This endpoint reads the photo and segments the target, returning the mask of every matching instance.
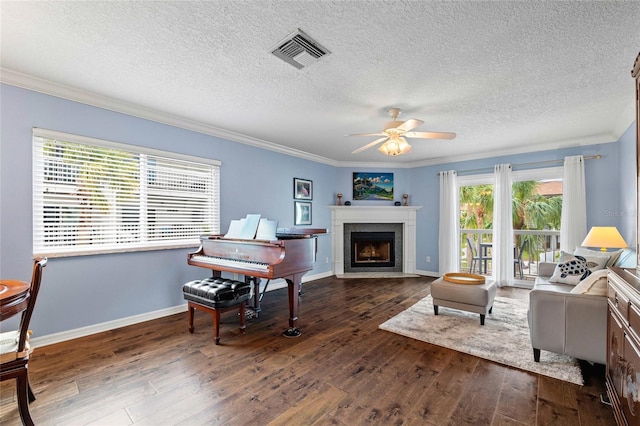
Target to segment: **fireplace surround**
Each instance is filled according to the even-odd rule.
[[[345,224],[375,224],[378,228],[375,232],[381,229],[383,233],[386,228],[397,226],[401,234],[401,242],[400,249],[395,252],[396,260],[400,251],[402,257],[400,262],[396,262],[396,270],[405,274],[415,274],[416,270],[416,213],[422,206],[330,206],[332,218],[332,260],[333,270],[336,275],[343,275],[352,271],[345,270],[345,258],[351,265],[351,258],[345,256]]]

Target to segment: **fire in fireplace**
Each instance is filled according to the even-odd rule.
[[[355,268],[360,267],[395,267],[394,232],[351,232],[351,267]]]

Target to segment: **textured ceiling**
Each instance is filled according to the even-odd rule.
[[[175,117],[231,139],[285,147],[332,164],[371,163],[406,166],[573,145],[615,141],[632,122],[634,97],[630,71],[640,48],[640,2],[532,2],[322,1],[234,1],[40,2],[0,2],[2,81],[39,79],[109,98]],[[378,132],[383,128],[389,107],[402,107],[400,119],[417,118],[426,122],[415,130],[457,132],[457,138],[450,141],[411,139],[413,151],[400,157],[386,157],[373,148],[355,155],[350,152],[375,138],[343,136],[348,133]],[[276,44],[299,27],[332,53],[300,71],[269,53]]]

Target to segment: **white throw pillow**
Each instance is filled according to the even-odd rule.
[[[607,252],[592,250],[582,246],[578,246],[574,251],[574,255],[580,255],[586,257],[608,257],[608,260],[605,266],[608,267],[613,266],[617,261],[621,254],[623,250],[622,249],[615,251],[611,252]]]
[[[579,255],[575,255],[562,251],[559,261],[552,276],[548,281],[573,285],[577,285],[581,281],[588,277],[592,272],[603,269],[608,261],[608,257],[587,257]]]
[[[584,294],[589,294],[601,296],[607,296],[607,282],[608,270],[603,269],[597,271],[593,273],[583,280],[570,291],[571,293]]]

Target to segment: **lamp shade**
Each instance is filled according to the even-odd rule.
[[[607,248],[626,248],[628,246],[616,227],[592,227],[582,244],[583,246],[590,247],[599,247],[602,251],[606,251]]]

